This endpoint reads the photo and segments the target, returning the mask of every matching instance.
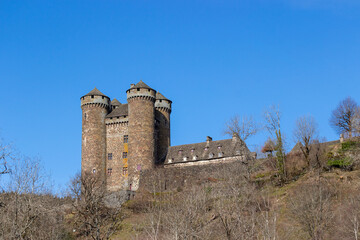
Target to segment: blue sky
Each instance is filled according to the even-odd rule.
[[[56,186],[64,186],[71,176],[80,169],[81,157],[81,120],[80,97],[96,87],[112,98],[117,97],[122,103],[126,101],[125,91],[140,79],[173,101],[171,140],[173,145],[205,141],[207,135],[212,136],[214,140],[226,138],[222,134],[224,123],[235,114],[253,115],[260,121],[264,108],[272,104],[279,105],[283,116],[282,121],[283,131],[288,137],[289,146],[293,145],[291,136],[296,118],[305,114],[313,114],[319,125],[320,135],[332,140],[338,137],[328,124],[329,115],[339,101],[350,95],[360,103],[360,2],[348,0],[264,0],[222,1],[218,0],[144,1],[34,1],[11,1],[1,0],[0,8],[0,136],[8,142],[12,142],[23,155],[39,156],[53,177]],[[248,140],[249,147],[260,145],[267,139],[267,133],[262,133]]]

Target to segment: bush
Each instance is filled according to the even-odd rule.
[[[353,141],[349,141],[342,143],[342,150],[345,151],[353,149],[356,147],[357,143]]]
[[[345,158],[331,159],[327,161],[328,166],[333,167],[344,169],[346,169],[347,170],[352,168],[353,163],[352,159],[348,157],[343,157]]]

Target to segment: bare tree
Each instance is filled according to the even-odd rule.
[[[10,146],[11,145],[6,145],[2,143],[1,138],[0,141],[0,175],[5,174],[11,173],[10,172],[8,164],[9,158],[10,160],[12,156],[12,152]]]
[[[12,163],[12,170],[9,176],[10,180],[6,192],[0,195],[1,201],[4,202],[0,216],[0,239],[58,239],[61,234],[62,222],[62,213],[59,201],[51,195],[50,189],[49,178],[41,166],[39,159],[33,158],[15,159]]]
[[[281,181],[284,181],[286,177],[285,167],[285,163],[286,157],[285,153],[283,137],[281,131],[281,124],[280,126],[281,114],[279,108],[273,105],[274,106],[270,106],[267,110],[264,111],[265,126],[269,133],[276,138],[276,144],[275,148],[276,152],[277,165],[279,176]]]
[[[347,133],[350,138],[351,138],[354,131],[358,128],[357,124],[359,124],[359,115],[360,109],[357,103],[351,97],[347,97],[339,103],[337,107],[333,110],[330,119],[330,124],[338,134]]]
[[[234,115],[227,123],[226,121],[224,133],[227,135],[233,136],[235,134],[240,137],[243,141],[245,141],[250,137],[254,135],[259,132],[259,127],[257,123],[252,116],[247,116],[245,115],[241,117],[237,115]]]
[[[78,174],[71,180],[70,187],[70,191],[75,200],[73,205],[75,213],[74,228],[78,235],[96,240],[105,239],[109,239],[119,228],[123,218],[121,208],[117,205],[111,206],[107,206],[106,202],[105,202],[107,194],[101,183],[101,181],[98,175],[89,173],[82,176]]]
[[[297,119],[293,135],[296,142],[301,143],[300,145],[300,149],[303,154],[309,168],[310,164],[310,160],[309,157],[312,146],[313,141],[317,138],[318,129],[317,124],[315,120],[312,116],[302,116]]]
[[[307,184],[300,185],[292,195],[291,195],[289,207],[290,209],[291,215],[299,224],[302,230],[308,235],[309,239],[314,240],[320,240],[327,239],[326,235],[330,227],[330,223],[331,223],[334,216],[333,212],[331,208],[331,200],[334,194],[333,189],[325,182],[319,180],[319,181],[315,183]]]

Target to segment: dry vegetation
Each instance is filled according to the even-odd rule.
[[[320,240],[359,239],[360,221],[360,137],[355,137],[359,132],[360,119],[358,106],[349,98],[342,101],[332,114],[331,123],[337,131],[345,132],[349,138],[344,142],[324,142],[319,140],[316,122],[311,116],[299,117],[294,130],[294,138],[298,142],[297,148],[285,155],[284,145],[280,122],[282,113],[275,106],[265,111],[265,121],[264,125],[272,136],[264,145],[262,152],[268,153],[266,158],[254,160],[238,161],[232,163],[177,169],[168,169],[160,168],[144,173],[142,177],[142,186],[134,198],[122,204],[124,196],[120,194],[109,196],[102,184],[95,175],[85,176],[76,175],[69,183],[67,197],[60,198],[53,195],[48,180],[37,159],[15,158],[9,146],[0,144],[0,181],[6,176],[10,181],[0,183],[0,239],[120,239],[131,239],[176,240],[185,239],[296,240]],[[248,139],[261,128],[250,117],[244,118],[236,117],[227,124],[227,134],[236,134]]]

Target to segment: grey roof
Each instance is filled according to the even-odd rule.
[[[300,142],[297,142],[295,146],[294,146],[290,152],[294,152],[301,151],[301,149],[303,146],[304,145]]]
[[[154,90],[155,89],[153,89],[146,84],[141,80],[137,83],[137,84],[132,87],[131,88],[131,89],[138,88],[142,88]]]
[[[115,98],[111,101],[111,105],[115,106],[119,106],[122,104]]]
[[[95,87],[94,89],[87,94],[83,96],[92,96],[90,95],[99,96],[103,96],[108,97],[101,92]]]
[[[159,92],[157,92],[156,95],[156,99],[159,100],[166,100],[172,102],[168,99],[163,95]]]
[[[117,117],[124,116],[128,116],[128,104],[123,104],[121,105],[113,110],[113,111],[106,116],[106,118]]]
[[[249,156],[251,153],[244,142],[242,140],[234,141],[231,139],[224,139],[226,140],[211,141],[208,143],[206,142],[190,144],[174,146],[169,147],[167,156],[166,157],[166,161],[172,158],[172,163],[184,162],[183,158],[186,157],[188,162],[193,161],[209,160],[214,159],[229,157],[240,156]],[[192,159],[195,155],[197,159]]]

